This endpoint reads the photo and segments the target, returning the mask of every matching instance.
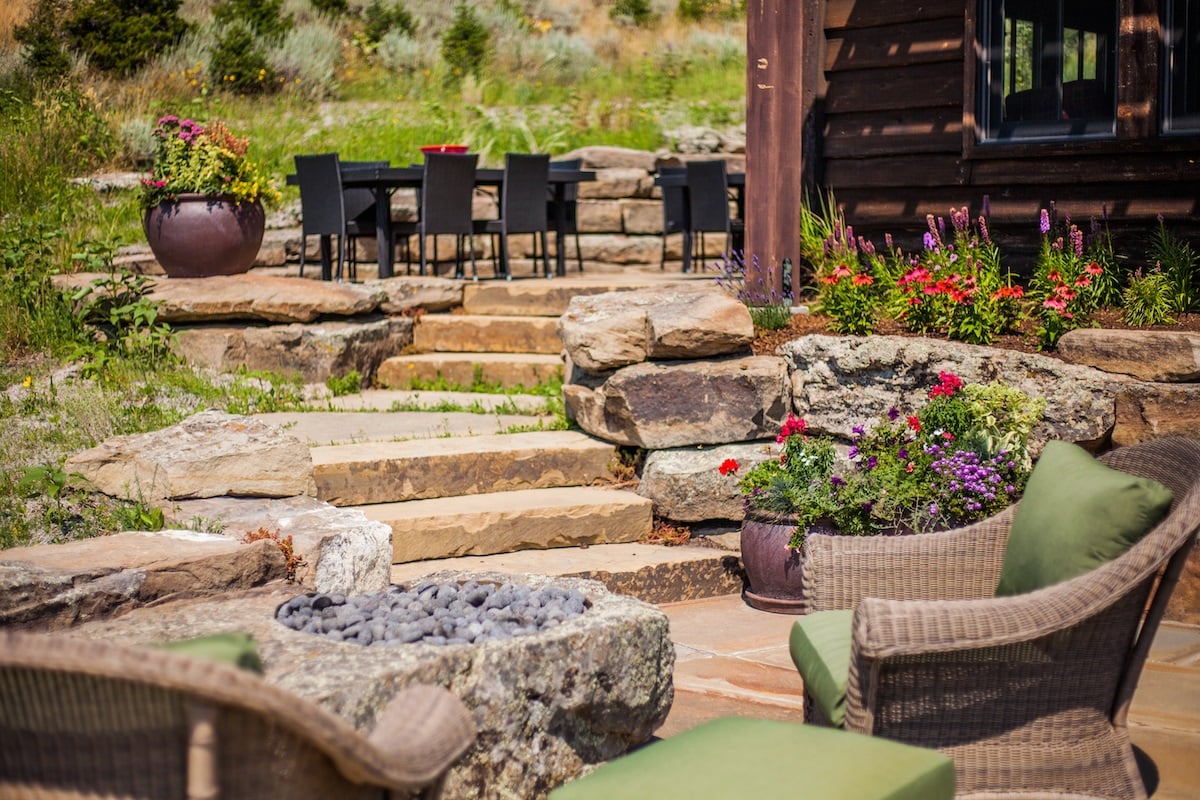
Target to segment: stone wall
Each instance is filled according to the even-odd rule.
[[[683,298],[679,291],[645,290],[575,299],[558,324],[572,370],[564,394],[569,415],[587,432],[602,439],[648,450],[639,491],[654,502],[658,517],[689,525],[721,521],[736,523],[744,515],[736,482],[720,477],[718,467],[728,457],[745,464],[769,457],[782,422],[789,411],[805,419],[811,431],[849,440],[854,425],[877,418],[891,407],[914,408],[943,370],[973,382],[1003,381],[1048,402],[1043,421],[1035,432],[1034,452],[1048,439],[1069,440],[1096,452],[1171,435],[1200,436],[1200,337],[1196,334],[1082,329],[1065,334],[1059,346],[1060,358],[916,337],[811,335],[786,343],[772,356],[749,355],[753,331],[745,308],[713,287],[696,286]],[[1170,614],[1200,621],[1200,611],[1186,577]],[[1200,549],[1188,564],[1193,586],[1200,587]],[[661,347],[659,331],[670,331],[672,348]]]

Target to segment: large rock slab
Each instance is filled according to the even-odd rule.
[[[1115,422],[1115,399],[1125,380],[1091,368],[1070,364],[1042,355],[931,339],[891,336],[862,337],[811,335],[784,344],[778,351],[789,362],[795,413],[805,419],[812,430],[850,439],[853,427],[876,419],[894,406],[903,411],[923,406],[940,370],[952,372],[967,382],[1002,380],[1030,395],[1047,399],[1043,422],[1034,431],[1035,451],[1048,439],[1063,439],[1096,449],[1106,443]]]
[[[751,441],[776,436],[791,406],[789,375],[785,360],[772,356],[753,356],[709,361],[665,362],[644,362],[620,369],[598,384],[572,383],[563,388],[568,413],[585,432],[618,444],[654,449]]]
[[[339,506],[382,503],[528,489],[586,485],[611,479],[610,465],[616,458],[616,447],[574,431],[540,431],[532,432],[389,442],[363,442],[312,448],[317,497]]]
[[[714,520],[741,520],[744,516],[744,506],[736,475],[721,475],[718,468],[728,459],[737,460],[741,474],[761,462],[778,457],[779,446],[773,443],[754,443],[721,445],[713,447],[692,447],[652,451],[646,458],[637,492],[653,501],[656,516],[676,522],[693,523]]]
[[[561,158],[565,160],[579,158],[582,162],[582,169],[589,170],[631,168],[649,172],[655,170],[657,162],[657,156],[651,152],[612,146],[588,146],[564,154]]]
[[[100,538],[6,550],[0,553],[0,625],[29,629],[59,629],[121,613],[149,604],[210,595],[257,586],[285,577],[285,560],[278,547],[268,540],[245,544],[226,536],[182,530],[167,530],[156,532],[124,532]]]
[[[432,312],[446,311],[462,304],[465,281],[455,279],[420,276],[401,276],[374,280],[366,282],[367,287],[385,293],[380,305],[380,310],[388,314],[397,314],[417,308]]]
[[[355,316],[371,313],[378,308],[383,296],[378,290],[359,285],[246,273],[246,274],[190,278],[159,279],[152,282],[147,297],[158,304],[159,320],[174,325],[182,323],[252,320],[278,323],[311,322],[321,316]],[[55,277],[56,285],[65,288],[76,288],[108,275],[79,273]]]
[[[1186,436],[1200,438],[1200,384],[1185,384],[1130,382],[1121,387],[1116,399],[1116,425],[1112,434],[1113,445],[1124,446],[1167,436]]]
[[[1069,362],[1090,366],[1105,372],[1124,374],[1141,380],[1161,382],[1191,382],[1200,380],[1200,334],[1185,332],[1082,328],[1067,332],[1057,344],[1058,353]]]
[[[221,371],[234,371],[243,368],[254,371],[271,371],[299,375],[308,383],[322,383],[332,376],[342,376],[354,369],[369,380],[384,360],[395,355],[412,343],[413,321],[406,317],[369,317],[353,321],[326,321],[310,324],[277,325],[260,327],[208,326],[176,329],[178,350],[190,363]]]
[[[665,718],[673,698],[674,649],[669,637],[667,617],[660,610],[633,598],[610,594],[597,582],[572,579],[478,573],[442,573],[433,577],[440,581],[476,580],[497,583],[514,580],[534,588],[550,585],[582,591],[592,606],[584,613],[542,633],[473,645],[438,646],[417,644],[383,647],[361,647],[291,630],[273,620],[274,609],[297,592],[285,589],[261,590],[217,601],[180,603],[165,608],[139,610],[120,619],[81,627],[73,635],[144,645],[228,630],[244,630],[256,638],[268,681],[337,713],[365,732],[371,730],[381,709],[400,689],[428,682],[449,688],[470,709],[479,735],[474,745],[450,770],[442,795],[450,800],[542,798],[553,788],[647,740]]]
[[[714,286],[701,284],[642,289],[574,298],[558,323],[559,335],[573,364],[586,372],[596,374],[652,359],[696,359],[746,352],[754,339],[753,323],[745,306]]]
[[[255,419],[207,409],[176,425],[148,433],[114,437],[96,447],[68,457],[64,471],[81,475],[95,489],[111,496],[150,502],[222,496],[287,497],[315,492],[309,447],[295,437]]]
[[[470,555],[486,555],[524,550],[587,546],[638,541],[652,532],[652,502],[632,492],[594,487],[552,487],[362,506],[364,514],[391,527],[394,563]]]
[[[301,559],[295,570],[295,580],[304,587],[315,591],[351,594],[379,591],[388,585],[392,558],[391,530],[385,525],[369,520],[360,509],[341,509],[311,497],[299,496],[281,499],[219,497],[175,502],[163,509],[170,524],[180,525],[200,523],[207,527],[219,527],[222,534],[240,540],[247,535],[265,531],[283,538],[291,537],[295,555]]]
[[[423,352],[491,352],[557,354],[563,349],[556,331],[556,320],[547,317],[450,314],[423,315],[415,326],[413,344],[416,349]]]

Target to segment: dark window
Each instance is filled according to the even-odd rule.
[[[1163,10],[1164,70],[1163,128],[1165,132],[1195,132],[1200,129],[1200,4],[1194,0],[1166,0]]]
[[[1078,138],[1114,135],[1116,92],[1118,2],[1111,0],[980,0],[980,132],[982,141]]]

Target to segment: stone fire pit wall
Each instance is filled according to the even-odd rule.
[[[445,685],[471,709],[479,733],[476,743],[449,773],[444,798],[535,799],[587,770],[590,765],[611,759],[646,741],[665,719],[673,698],[674,651],[663,612],[631,597],[611,594],[598,581],[523,575],[519,581],[535,589],[550,585],[581,591],[592,605],[586,612],[542,633],[473,645],[437,646],[419,644],[368,648],[291,630],[274,620],[275,607],[299,593],[295,587],[257,590],[233,597],[138,610],[120,618],[77,627],[72,635],[147,643],[180,639],[219,631],[244,630],[256,637],[269,681],[319,704],[351,721],[359,730],[370,731],[380,710],[400,688],[419,683]],[[449,572],[428,576],[437,583],[472,580],[499,584],[515,580],[511,575]]]

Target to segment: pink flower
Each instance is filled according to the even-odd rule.
[[[1063,311],[1066,307],[1066,303],[1062,300],[1055,297],[1050,297],[1042,302],[1043,307],[1058,311]]]
[[[1084,272],[1092,276],[1097,276],[1103,274],[1103,267],[1097,262],[1093,261],[1084,268]]]
[[[803,435],[807,429],[807,425],[804,420],[789,413],[789,414],[782,427],[781,432],[777,438],[778,443],[784,442],[793,435]]]
[[[853,284],[857,286],[864,286],[873,284],[873,278],[869,275],[860,273],[855,275],[852,280]]]

